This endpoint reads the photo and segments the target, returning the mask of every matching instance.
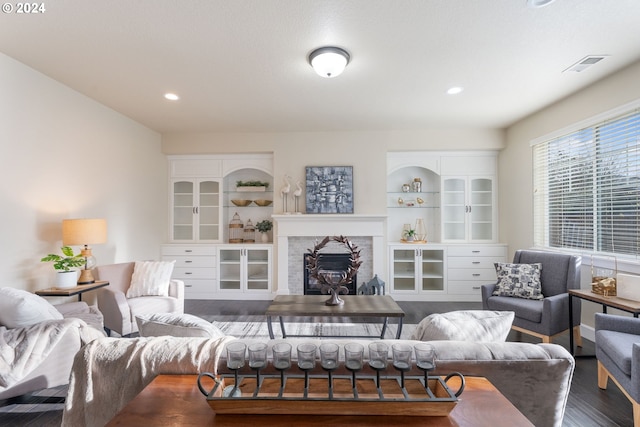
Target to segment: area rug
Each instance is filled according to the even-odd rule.
[[[307,335],[320,338],[327,337],[372,336],[380,336],[383,323],[320,323],[316,322],[302,323],[285,322],[285,328],[287,335]],[[266,321],[249,322],[226,322],[214,321],[213,324],[220,329],[227,335],[233,336],[237,338],[258,339],[269,339],[268,329]],[[409,339],[418,325],[413,324],[404,324],[402,330],[401,339]],[[385,333],[385,339],[395,338],[398,324],[390,322]],[[281,338],[282,336],[279,323],[276,319],[273,323],[273,330],[276,338]]]

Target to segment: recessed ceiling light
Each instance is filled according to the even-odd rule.
[[[452,87],[447,90],[448,95],[449,94],[452,95],[461,93],[463,90],[463,88],[461,87]]]
[[[180,99],[179,96],[173,93],[166,93],[164,96],[166,100],[176,101]]]

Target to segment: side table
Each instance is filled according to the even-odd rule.
[[[610,307],[618,309],[627,312],[632,313],[634,317],[638,318],[640,314],[640,302],[625,299],[614,296],[606,296],[594,293],[590,290],[586,289],[568,289],[569,299],[569,320],[570,330],[574,327],[572,326],[573,310],[573,297],[579,298],[599,304],[603,307],[602,312],[607,314],[607,308]],[[570,353],[575,356],[573,334],[570,332]]]
[[[100,288],[105,287],[109,285],[109,281],[95,281],[94,283],[83,285],[79,285],[74,287],[68,288],[58,288],[54,287],[41,290],[35,291],[35,294],[45,297],[50,296],[60,296],[65,297],[78,295],[78,301],[82,301],[82,293],[90,291]]]

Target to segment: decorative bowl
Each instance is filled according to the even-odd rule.
[[[231,202],[236,206],[242,207],[247,206],[251,203],[252,203],[252,200],[236,199],[232,199]]]
[[[254,203],[259,206],[265,207],[270,205],[272,204],[272,200],[268,200],[260,199],[258,200],[254,200]]]

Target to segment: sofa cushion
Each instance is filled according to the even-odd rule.
[[[411,338],[413,340],[427,341],[434,340],[450,340],[488,342],[505,342],[514,318],[514,311],[467,310],[467,311],[455,311],[441,314],[437,313],[429,315],[419,323]]]
[[[542,263],[525,264],[503,263],[495,263],[495,267],[498,281],[493,294],[495,296],[504,296],[515,297],[538,300],[543,299],[542,288],[540,278],[542,267]]]
[[[626,376],[631,376],[632,352],[633,344],[638,342],[639,335],[606,330],[596,330],[596,341],[598,346],[604,353],[608,355],[611,359]]]
[[[132,298],[144,296],[168,296],[169,284],[174,267],[175,261],[146,261],[142,262],[135,262],[135,264],[130,286],[126,293],[126,298]]]
[[[48,320],[59,320],[64,317],[56,308],[45,299],[39,296],[23,290],[7,287],[0,289],[0,323],[10,329],[13,328],[28,326]]]
[[[142,315],[135,316],[140,335],[144,337],[157,336],[192,337],[219,338],[226,335],[220,329],[203,319],[189,314],[159,313],[160,314]]]

